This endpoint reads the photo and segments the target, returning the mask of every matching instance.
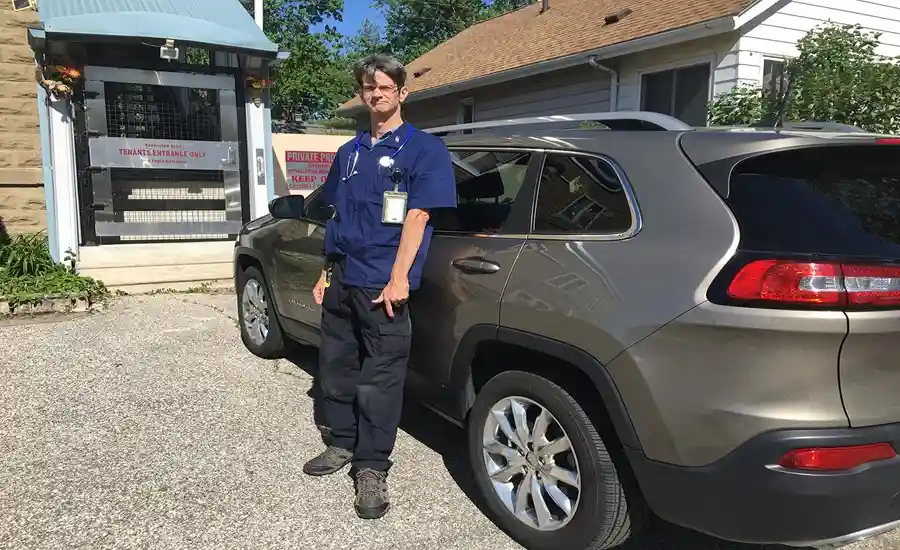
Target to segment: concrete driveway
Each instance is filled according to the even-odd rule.
[[[36,324],[11,324],[0,329],[0,549],[134,548],[189,549],[474,549],[507,550],[520,548],[483,516],[471,499],[470,475],[466,473],[462,432],[417,406],[409,406],[397,446],[391,486],[394,508],[383,521],[358,521],[352,509],[352,483],[345,474],[315,479],[301,474],[302,461],[320,449],[320,437],[313,423],[312,377],[296,365],[314,366],[315,354],[300,349],[292,361],[263,362],[245,351],[239,340],[233,296],[161,295],[122,298],[108,312]],[[626,548],[630,550],[663,550],[760,549],[724,543],[671,527],[661,527]],[[854,550],[900,548],[900,537],[892,535],[850,547]]]

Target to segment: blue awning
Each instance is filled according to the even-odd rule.
[[[62,35],[156,39],[172,39],[179,42],[207,45],[213,48],[240,50],[273,58],[278,51],[278,46],[269,40],[238,0],[40,0],[38,9],[40,19],[47,36]]]

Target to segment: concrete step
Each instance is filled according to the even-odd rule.
[[[102,281],[109,287],[118,287],[140,285],[159,285],[159,288],[168,288],[171,284],[180,283],[197,285],[205,281],[219,280],[231,278],[233,273],[232,261],[209,264],[193,264],[183,263],[179,265],[159,266],[141,266],[119,267],[89,268],[76,264],[79,274]]]
[[[0,149],[0,168],[38,168],[42,167],[42,158],[40,150],[6,150]]]
[[[212,241],[206,242],[127,243],[123,244],[84,247],[80,248],[78,265],[85,269],[170,267],[185,264],[197,265],[231,263],[233,259],[234,241]]]
[[[9,185],[26,185],[43,184],[43,172],[42,168],[0,168],[0,186]],[[0,193],[2,193],[2,187],[0,187]]]
[[[127,294],[145,294],[163,292],[204,292],[208,291],[218,293],[225,291],[234,292],[234,282],[232,278],[225,279],[195,282],[169,283],[147,284],[133,284],[108,287],[111,291],[118,292],[123,292]]]

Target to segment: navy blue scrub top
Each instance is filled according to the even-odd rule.
[[[383,193],[395,187],[390,174],[399,168],[402,175],[398,189],[408,193],[408,210],[456,207],[457,199],[453,166],[448,149],[440,138],[415,129],[408,123],[404,123],[372,145],[371,133],[365,132],[342,146],[336,154],[322,191],[324,200],[335,207],[336,216],[327,222],[325,240],[325,255],[341,254],[347,258],[343,282],[347,285],[381,290],[389,281],[400,241],[402,224],[382,224]],[[410,291],[419,287],[433,229],[429,222],[409,276]],[[379,166],[379,158],[395,154],[393,168],[387,169]],[[348,174],[348,168],[352,167],[357,144],[359,153],[353,175]]]

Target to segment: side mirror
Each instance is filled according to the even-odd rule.
[[[270,214],[277,219],[293,219],[298,220],[303,217],[305,204],[305,197],[301,195],[287,195],[278,197],[269,202],[268,207]]]

